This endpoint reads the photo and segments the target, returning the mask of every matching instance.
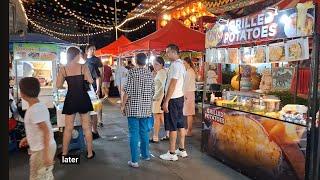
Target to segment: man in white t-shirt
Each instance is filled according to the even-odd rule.
[[[160,155],[160,159],[174,161],[178,160],[178,156],[182,157],[186,157],[188,156],[184,146],[185,138],[185,126],[183,112],[184,97],[183,88],[184,82],[184,78],[186,71],[183,61],[179,57],[179,49],[177,45],[171,44],[167,46],[166,51],[167,56],[171,62],[171,64],[168,71],[166,84],[165,91],[165,96],[162,107],[165,113],[165,125],[166,129],[170,132],[169,134],[170,146],[169,150],[166,154]],[[176,150],[177,129],[179,132],[179,148]]]
[[[40,179],[45,176],[50,177],[49,179],[54,179],[53,176],[52,171],[54,163],[53,159],[56,151],[56,144],[50,120],[49,112],[45,104],[41,103],[38,98],[40,91],[40,84],[38,79],[31,77],[27,77],[20,80],[19,84],[21,97],[28,103],[29,107],[25,114],[24,120],[26,133],[26,137],[22,139],[19,145],[20,148],[29,146],[30,150],[30,180]],[[44,171],[42,170],[48,168],[48,170]]]

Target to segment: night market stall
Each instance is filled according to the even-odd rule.
[[[119,49],[122,57],[129,56],[127,55],[133,56],[134,53],[141,52],[146,52],[148,55],[149,63],[153,63],[152,62],[156,55],[162,56],[166,59],[164,52],[167,46],[172,43],[178,45],[181,52],[180,54],[181,58],[188,57],[192,58],[196,66],[197,74],[197,83],[196,81],[197,96],[196,101],[202,103],[202,99],[203,77],[203,55],[205,38],[205,34],[191,29],[187,27],[177,20],[173,18],[167,25],[155,32],[143,38],[121,47]]]
[[[256,12],[252,12],[244,16],[233,18],[220,17],[212,29],[206,32],[205,84],[203,98],[203,115],[202,150],[237,170],[255,179],[319,179],[318,165],[319,168],[319,90],[319,35],[314,31],[316,27],[317,9],[311,0],[303,3],[299,3],[291,8],[279,9],[274,6],[269,6]],[[219,74],[216,68],[219,63],[223,65],[222,83],[215,83],[212,79],[212,74]],[[254,0],[247,4],[238,3],[236,7],[240,8],[255,3]],[[222,10],[216,7],[213,11]],[[227,6],[231,8],[235,6]]]

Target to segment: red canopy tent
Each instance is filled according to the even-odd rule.
[[[136,51],[137,50],[163,51],[169,43],[173,43],[179,46],[180,50],[185,51],[190,50],[199,51],[203,51],[205,48],[205,34],[191,29],[186,27],[177,20],[172,19],[166,26],[159,30],[143,38],[123,46],[118,47],[120,53]]]
[[[102,48],[97,50],[95,54],[97,55],[95,56],[111,55],[115,56],[119,54],[118,47],[124,45],[131,43],[132,42],[123,35],[115,41],[108,45]]]

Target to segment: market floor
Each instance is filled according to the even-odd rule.
[[[244,180],[249,179],[218,161],[208,156],[200,151],[200,130],[201,124],[199,120],[195,123],[195,136],[186,140],[186,147],[189,157],[184,159],[180,158],[177,162],[167,162],[159,159],[159,155],[167,151],[168,142],[162,142],[158,144],[150,144],[151,153],[154,157],[149,161],[142,161],[138,169],[128,167],[127,162],[130,158],[128,143],[128,135],[127,120],[119,112],[119,106],[107,104],[104,107],[104,126],[100,130],[101,138],[94,141],[94,147],[96,154],[96,158],[89,161],[82,157],[80,165],[61,165],[57,158],[54,173],[56,180],[69,180],[76,179],[80,180],[99,179],[126,180],[124,179],[136,180],[140,179],[179,180],[187,180],[191,179],[204,180]],[[10,153],[9,162],[9,180],[23,180],[28,179],[28,155],[24,152]]]

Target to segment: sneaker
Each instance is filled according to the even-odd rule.
[[[138,162],[134,163],[130,161],[128,161],[128,165],[132,167],[137,168],[139,167],[139,164],[137,163]]]
[[[188,156],[188,155],[186,151],[187,150],[182,151],[181,152],[178,148],[175,152],[177,155],[183,158],[189,157]]]
[[[160,158],[167,161],[177,161],[178,159],[178,158],[177,154],[171,154],[169,151],[165,154],[160,155]]]
[[[105,125],[103,123],[99,123],[98,127],[103,127]]]

